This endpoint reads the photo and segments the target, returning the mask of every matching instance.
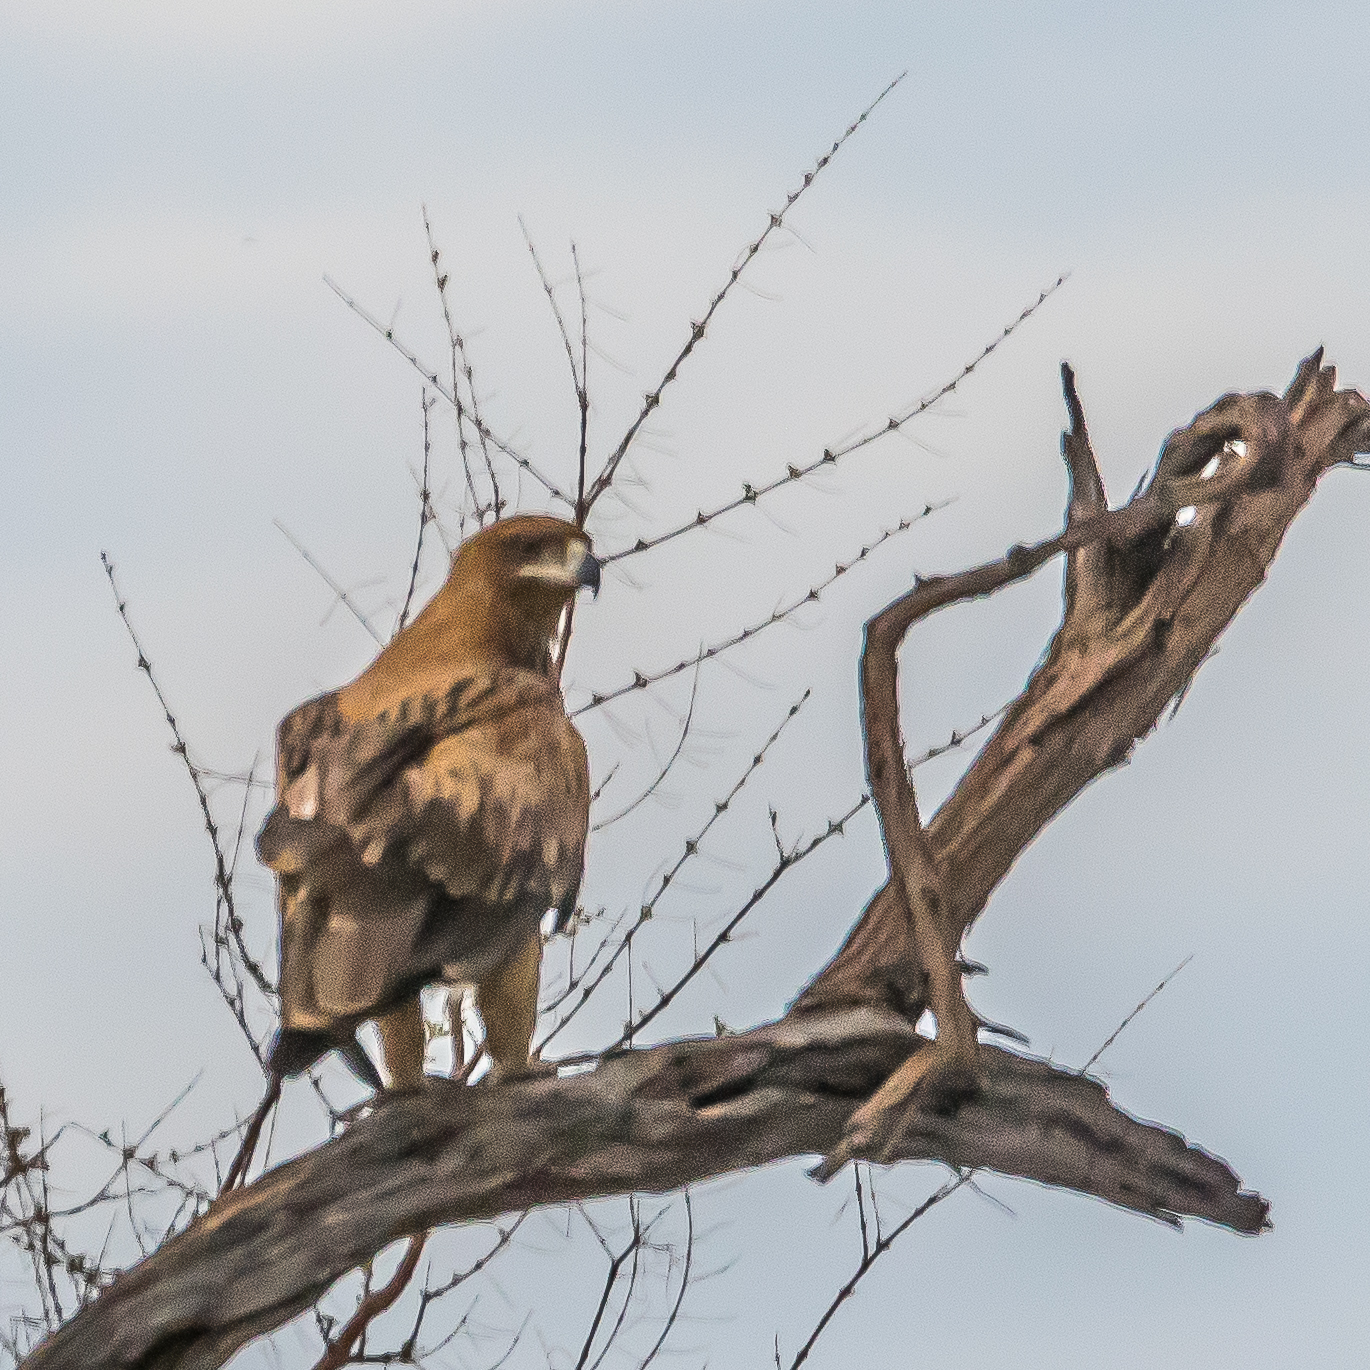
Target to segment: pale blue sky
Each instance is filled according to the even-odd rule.
[[[663,405],[628,508],[606,509],[595,536],[610,549],[797,462],[942,383],[1063,270],[1069,284],[938,413],[762,514],[639,563],[582,616],[573,675],[595,688],[671,661],[767,612],[906,511],[954,494],[957,502],[851,575],[816,612],[700,677],[700,734],[668,797],[591,852],[590,891],[610,907],[636,906],[650,878],[805,684],[816,693],[648,957],[662,976],[765,865],[767,800],[791,835],[816,829],[860,791],[854,662],[862,619],[922,571],[955,568],[1056,527],[1063,498],[1057,363],[1072,359],[1115,499],[1124,497],[1167,433],[1226,390],[1281,386],[1320,341],[1348,383],[1370,385],[1370,115],[1364,11],[1356,5],[884,4],[60,4],[10,0],[0,21],[0,534],[6,782],[0,789],[0,1073],[19,1112],[138,1127],[203,1066],[180,1136],[210,1129],[253,1101],[256,1071],[198,966],[197,925],[211,909],[207,852],[189,791],[109,600],[97,553],[109,550],[164,684],[205,764],[234,770],[267,753],[280,714],[364,665],[373,644],[317,581],[271,524],[279,517],[387,622],[411,554],[420,435],[418,379],[327,291],[326,271],[437,362],[443,347],[418,210],[428,204],[493,421],[549,467],[569,472],[575,426],[564,361],[517,226],[520,213],[561,281],[573,236],[591,274],[595,451],[611,446],[742,248],[816,156],[894,74],[910,75],[814,186]],[[1195,960],[1101,1062],[1121,1104],[1217,1150],[1273,1202],[1274,1231],[1252,1241],[1193,1226],[1181,1235],[1074,1197],[988,1180],[1016,1217],[964,1193],[912,1231],[820,1341],[816,1367],[1259,1367],[1364,1365],[1367,1204],[1364,1193],[1367,816],[1365,477],[1334,472],[1175,720],[1057,821],[1010,875],[969,945],[992,969],[974,1002],[1065,1062],[1081,1063],[1146,991],[1188,954]],[[754,1366],[795,1348],[855,1257],[844,1184],[819,1190],[794,1166],[699,1191],[710,1264],[736,1263],[693,1295],[680,1365]],[[836,944],[880,874],[875,827],[860,823],[778,894],[668,1025],[681,1033],[771,1017]],[[919,630],[907,653],[906,732],[919,750],[997,706],[1019,687],[1054,623],[1058,570],[997,601]],[[516,1326],[536,1270],[548,1339],[576,1345],[598,1269],[546,1235],[485,1307],[490,1324]],[[588,730],[600,775],[620,752],[644,775],[671,722],[656,706]],[[270,883],[254,867],[241,884],[260,945],[271,940]],[[915,1200],[936,1177],[906,1169],[889,1191]],[[306,1336],[285,1334],[279,1363],[308,1365]],[[955,779],[946,761],[922,774],[929,802]],[[450,476],[449,429],[435,451]]]

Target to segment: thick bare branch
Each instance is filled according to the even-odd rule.
[[[1265,572],[1323,471],[1370,449],[1370,404],[1356,392],[1339,391],[1319,352],[1304,363],[1286,395],[1227,396],[1166,442],[1150,484],[1120,510],[1106,509],[1069,375],[1072,427],[1066,443],[1076,497],[1063,534],[962,574],[922,581],[878,616],[878,631],[896,646],[912,623],[939,607],[995,591],[1065,551],[1077,589],[1047,656],[959,786],[922,834],[889,830],[912,851],[909,881],[900,876],[872,899],[843,949],[780,1022],[743,1034],[611,1054],[583,1075],[474,1089],[434,1080],[421,1092],[390,1096],[341,1137],[230,1195],[96,1298],[29,1358],[31,1368],[175,1370],[221,1365],[243,1343],[305,1309],[337,1278],[398,1237],[547,1204],[670,1188],[785,1157],[832,1153],[857,1111],[907,1063],[937,1050],[911,1026],[928,1000],[925,969],[909,930],[908,890],[920,880],[937,895],[935,914],[950,949],[1025,846],[1089,781],[1120,762],[1188,681]],[[950,1111],[915,1093],[882,1150],[883,1159],[928,1159],[1065,1186],[1171,1223],[1192,1215],[1245,1233],[1262,1230],[1268,1210],[1224,1165],[1167,1130],[1116,1110],[1100,1082],[1040,1060],[979,1046],[980,1092]],[[885,720],[884,765],[898,787],[898,717]],[[881,802],[916,825],[909,795]]]
[[[923,1039],[898,1015],[861,1009],[793,1018],[735,1037],[675,1043],[611,1057],[589,1074],[482,1089],[433,1080],[424,1091],[390,1096],[342,1137],[283,1166],[228,1198],[126,1275],[29,1357],[25,1370],[202,1370],[223,1364],[239,1346],[308,1307],[334,1280],[395,1239],[444,1223],[484,1220],[535,1205],[679,1187],[696,1180],[787,1157],[825,1153],[838,1140],[852,1111]],[[1265,1200],[1245,1191],[1227,1166],[1166,1129],[1131,1118],[1111,1104],[1102,1083],[1048,1063],[986,1047],[984,1092],[951,1116],[916,1111],[900,1139],[900,1156],[986,1169],[1069,1187],[1172,1224],[1189,1215],[1244,1232],[1260,1231],[1268,1217]]]
[[[1029,841],[1091,781],[1124,761],[1211,652],[1215,641],[1263,579],[1287,529],[1326,470],[1370,448],[1370,405],[1359,392],[1335,389],[1335,369],[1321,366],[1321,350],[1303,363],[1285,398],[1264,394],[1226,396],[1167,440],[1150,484],[1119,510],[1078,509],[1063,534],[968,572],[925,580],[892,607],[888,627],[901,631],[936,608],[986,594],[1029,573],[1059,551],[1069,552],[1066,616],[1045,658],[953,793],[926,828],[944,894],[945,938],[955,946]],[[799,1009],[861,1002],[889,1005],[916,1016],[927,1005],[925,975],[911,942],[903,901],[891,881],[874,896],[836,957],[800,996]],[[1073,433],[1083,436],[1083,417],[1075,396]]]

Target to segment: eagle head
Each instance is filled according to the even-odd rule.
[[[549,642],[555,634],[563,611],[581,588],[599,589],[601,568],[585,532],[565,520],[545,515],[515,515],[485,527],[461,545],[454,556],[449,581],[440,594],[464,605],[463,620],[479,633],[487,646],[510,663],[539,669],[546,660]]]
[[[588,535],[568,521],[545,515],[515,515],[485,527],[461,545],[453,558],[452,573],[454,581],[483,580],[523,603],[541,602],[556,603],[556,615],[580,588],[588,587],[597,593],[600,583],[600,564],[592,552]]]

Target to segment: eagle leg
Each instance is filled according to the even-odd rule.
[[[381,1038],[384,1061],[391,1089],[399,1090],[420,1088],[424,1081],[424,1064],[426,1052],[426,1035],[420,997],[416,993],[376,1019]]]
[[[448,987],[446,1011],[453,1056],[451,1073],[454,1078],[462,1076],[466,1065],[465,1050],[465,1029],[463,1012],[464,988],[459,985],[452,985]]]
[[[834,1150],[808,1173],[822,1182],[834,1176],[849,1159],[887,1160],[903,1119],[903,1106],[917,1093],[930,1111],[949,1111],[979,1092],[980,1080],[974,1061],[958,1045],[940,1036],[917,1050],[850,1118],[842,1138]]]
[[[476,986],[476,1001],[485,1029],[485,1046],[492,1063],[490,1078],[495,1082],[543,1072],[530,1059],[531,1043],[537,1016],[541,946],[541,936],[535,931],[519,948]]]

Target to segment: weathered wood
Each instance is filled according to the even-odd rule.
[[[1323,366],[1321,348],[1302,363],[1286,394],[1227,395],[1167,440],[1152,481],[1122,508],[1108,512],[1071,371],[1062,368],[1072,425],[1062,440],[1072,486],[1066,534],[1031,549],[1015,549],[999,562],[924,583],[899,601],[908,624],[940,607],[990,592],[1037,569],[1044,551],[1069,547],[1064,618],[1045,658],[955,790],[927,825],[927,838],[940,873],[948,945],[956,946],[1018,857],[1044,826],[1093,780],[1123,762],[1172,701],[1180,697],[1228,624],[1263,580],[1286,532],[1326,470],[1370,449],[1370,403],[1355,390],[1337,390],[1335,368]],[[915,1016],[927,1005],[926,979],[912,944],[904,902],[891,881],[874,896],[841,949],[795,1001],[798,1010],[856,1003],[884,1004]],[[1174,515],[1190,506],[1194,520],[1178,527]],[[1204,474],[1213,457],[1219,457],[1217,472]]]
[[[641,1191],[660,1191],[788,1157],[823,1154],[839,1139],[852,1110],[922,1042],[900,1016],[859,1009],[787,1020],[733,1037],[680,1042],[616,1055],[588,1074],[491,1088],[466,1088],[435,1079],[421,1092],[391,1096],[343,1135],[220,1200],[211,1212],[127,1274],[24,1361],[26,1370],[203,1370],[223,1364],[238,1347],[310,1306],[330,1284],[390,1241],[440,1224],[488,1219],[524,1207]],[[982,1095],[950,1117],[914,1111],[895,1147],[896,1157],[986,1168],[1070,1188],[1168,1222],[1194,1216],[1244,1233],[1260,1231],[1268,1216],[1265,1200],[1244,1190],[1228,1167],[1169,1130],[1131,1118],[1112,1105],[1101,1083],[1044,1062],[985,1047],[986,1086]]]

